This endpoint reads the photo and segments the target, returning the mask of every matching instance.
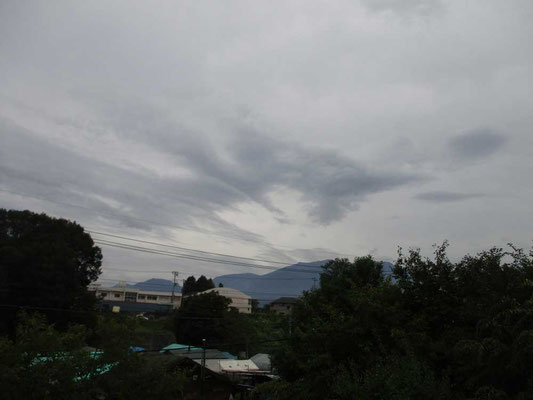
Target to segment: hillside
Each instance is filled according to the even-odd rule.
[[[327,262],[327,260],[309,263],[299,263],[262,275],[250,273],[222,275],[213,280],[217,286],[220,282],[225,286],[237,289],[259,300],[263,304],[283,296],[298,296],[305,290],[312,289],[315,278],[317,285],[319,281],[319,275],[322,270],[321,266]]]
[[[127,285],[128,287],[135,288],[141,290],[147,291],[166,292],[172,292],[173,282],[169,280],[163,279],[153,278],[147,280],[143,282],[139,282],[133,285]],[[181,287],[177,284],[175,291],[177,293],[181,293]]]
[[[217,286],[220,282],[225,286],[234,288],[248,294],[257,299],[260,299],[260,303],[264,304],[277,298],[285,296],[299,296],[304,290],[308,290],[312,288],[314,283],[319,284],[319,276],[322,271],[321,266],[325,264],[327,260],[308,263],[298,263],[269,273],[264,275],[258,275],[250,273],[222,275],[213,280]],[[384,262],[383,269],[385,275],[390,275],[393,265],[388,262]]]
[[[299,296],[303,291],[311,289],[315,283],[319,285],[319,276],[322,271],[321,266],[325,264],[327,260],[307,263],[299,263],[273,271],[263,275],[259,275],[252,273],[246,273],[222,275],[213,279],[217,287],[221,282],[224,286],[239,290],[251,296],[256,299],[260,300],[260,304],[265,304],[280,297],[289,296]],[[169,280],[153,278],[128,287],[144,290],[166,292],[171,292],[173,283]],[[388,262],[384,262],[384,274],[389,276],[393,265]],[[177,285],[176,292],[181,293],[181,287]]]

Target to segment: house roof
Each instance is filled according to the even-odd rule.
[[[271,364],[270,355],[268,354],[263,353],[259,353],[250,358],[251,362],[252,361],[257,365],[260,370],[267,371],[271,370]]]
[[[88,291],[93,291],[116,292],[120,293],[127,292],[132,292],[143,295],[171,296],[172,296],[172,292],[153,291],[147,290],[131,287],[124,287],[116,286],[114,287],[100,286],[97,284],[93,284],[88,287]],[[180,292],[175,292],[173,297],[181,297],[182,295]]]
[[[172,350],[186,349],[186,350],[190,348],[192,350],[201,350],[201,348],[187,345],[185,344],[179,344],[175,343],[167,346],[160,350],[160,353],[163,353],[167,351]]]
[[[220,363],[221,370],[227,372],[243,372],[258,371],[259,369],[255,363],[251,360],[221,360]]]
[[[243,300],[247,299],[251,299],[251,296],[247,295],[244,293],[238,290],[232,288],[226,287],[218,287],[216,288],[208,289],[208,290],[198,293],[201,294],[213,292],[214,292],[221,296],[229,297],[238,299]]]

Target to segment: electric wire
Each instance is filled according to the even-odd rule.
[[[97,244],[117,248],[166,256],[184,259],[199,261],[243,267],[252,268],[272,270],[278,270],[282,268],[274,266],[253,264],[233,261],[227,260],[204,257],[172,252],[164,250],[154,249],[140,246],[136,246],[128,244],[117,242],[100,239],[92,240]],[[300,266],[296,265],[292,267],[305,268],[303,269],[295,269],[289,272],[302,273],[311,273],[316,274],[318,270],[306,270],[307,266]]]

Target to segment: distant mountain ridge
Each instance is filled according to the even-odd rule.
[[[139,282],[133,285],[126,285],[127,287],[141,290],[145,291],[164,292],[172,292],[173,282],[169,280],[156,278],[152,278],[143,282]],[[181,286],[177,285],[175,289],[175,293],[181,293]]]
[[[260,304],[264,304],[281,297],[296,297],[302,294],[306,290],[310,290],[315,284],[319,286],[319,280],[323,265],[330,261],[328,260],[305,263],[299,263],[262,275],[250,273],[223,275],[213,279],[217,287],[220,282],[225,286],[237,289],[259,300]],[[389,262],[383,262],[383,273],[387,276],[391,274],[393,264]]]
[[[315,285],[319,286],[319,280],[323,265],[330,260],[319,261],[306,263],[299,263],[279,269],[263,275],[259,275],[252,273],[230,274],[220,276],[213,279],[216,287],[221,283],[225,286],[239,290],[259,300],[262,305],[281,297],[296,297],[302,294],[305,290],[309,290]],[[127,286],[130,287],[148,291],[171,292],[172,290],[173,282],[169,280],[153,278],[146,281]],[[383,273],[387,276],[392,273],[393,264],[389,262],[383,262]],[[176,292],[181,294],[181,286],[176,286]]]
[[[231,274],[220,276],[214,279],[216,286],[221,283],[225,286],[237,289],[259,300],[261,305],[267,303],[280,297],[295,296],[301,295],[303,291],[311,289],[314,284],[318,284],[322,266],[329,260],[324,260],[307,263],[299,263],[273,271],[263,275],[258,275],[253,273]]]

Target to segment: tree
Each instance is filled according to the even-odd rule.
[[[418,250],[411,250],[405,255],[400,252],[394,271],[394,280],[382,278],[381,265],[369,257],[357,258],[353,263],[345,259],[337,259],[327,264],[321,276],[321,287],[308,292],[296,303],[292,316],[293,334],[274,354],[273,360],[285,382],[291,382],[290,390],[279,391],[275,388],[268,388],[280,398],[351,398],[364,399],[383,398],[406,399],[527,399],[533,391],[533,379],[529,372],[533,367],[533,253],[527,254],[511,246],[511,251],[494,248],[473,256],[467,255],[460,262],[452,263],[446,255],[447,243],[436,247],[434,259],[423,258]]]
[[[196,280],[194,276],[189,276],[184,282],[182,290],[182,294],[183,296],[191,294],[196,292]]]
[[[93,399],[156,398],[161,400],[183,398],[183,390],[186,382],[190,380],[186,375],[186,370],[167,362],[169,357],[156,358],[153,353],[141,354],[130,352],[132,326],[136,320],[114,315],[103,317],[98,321],[96,329],[99,351],[90,354],[85,348],[87,332],[83,326],[75,325],[71,326],[65,331],[59,331],[46,322],[46,318],[38,314],[21,313],[14,342],[0,335],[0,386],[2,390],[2,399],[10,400],[27,399]]]
[[[193,276],[189,276],[185,281],[182,289],[182,293],[184,296],[187,295],[205,291],[206,290],[211,289],[215,287],[214,283],[211,279],[207,279],[203,274],[197,279]]]
[[[395,270],[402,293],[403,306],[407,313],[406,324],[401,335],[416,355],[432,366],[437,376],[445,377],[462,395],[477,398],[506,398],[523,399],[533,392],[533,380],[527,371],[533,368],[533,259],[533,251],[526,255],[522,250],[510,245],[510,252],[497,247],[481,252],[475,256],[467,255],[460,262],[453,264],[446,256],[447,242],[435,248],[435,260],[423,259],[418,250],[410,250],[407,255],[400,254]]]
[[[356,258],[353,263],[346,259],[336,259],[327,263],[324,267],[320,279],[320,288],[306,292],[296,303],[292,313],[292,335],[273,355],[273,361],[282,377],[298,386],[300,398],[328,398],[333,389],[333,384],[340,371],[345,378],[354,380],[375,364],[392,355],[394,340],[390,334],[390,327],[395,325],[400,313],[397,307],[398,289],[381,275],[382,264],[369,257]]]
[[[195,295],[184,299],[183,303],[176,313],[175,320],[176,334],[176,338],[179,343],[194,345],[198,346],[202,344],[202,339],[206,339],[210,343],[222,343],[226,337],[225,325],[223,320],[227,317],[229,305],[231,301],[227,298],[212,292],[210,293]]]
[[[214,283],[212,279],[208,279],[203,275],[201,275],[198,279],[196,283],[196,292],[203,292],[203,291],[211,289],[215,287]]]
[[[102,258],[101,251],[81,226],[73,222],[27,211],[20,211],[0,209],[0,303],[1,305],[0,332],[14,334],[18,307],[38,308],[47,316],[50,321],[63,326],[72,321],[79,321],[89,325],[94,324],[94,312],[95,298],[87,292],[87,285],[99,277]]]

